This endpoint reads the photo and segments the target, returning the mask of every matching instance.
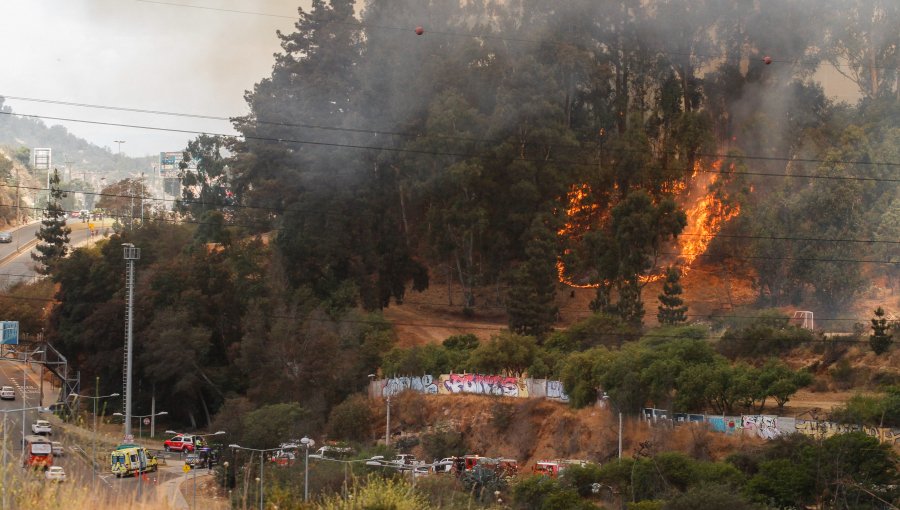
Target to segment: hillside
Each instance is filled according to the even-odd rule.
[[[518,459],[520,468],[527,470],[538,460],[564,458],[606,462],[617,456],[618,424],[612,413],[596,407],[575,410],[563,404],[537,399],[505,399],[468,395],[423,395],[407,392],[392,400],[392,430],[403,432],[393,441],[415,442],[408,439],[439,431],[454,431],[462,434],[466,443],[466,453]],[[712,433],[688,427],[679,427],[675,429],[651,428],[645,423],[626,419],[623,431],[623,455],[631,457],[639,448],[645,455],[666,451],[680,451],[699,459],[720,461],[730,454],[760,445],[762,441],[755,438]],[[432,461],[420,443],[410,450],[419,457]],[[372,412],[384,414],[383,402],[377,401]]]
[[[22,147],[30,149],[41,147],[47,147],[53,149],[52,160],[54,166],[61,169],[67,165],[79,172],[96,172],[110,175],[114,177],[118,175],[127,175],[133,172],[147,171],[156,160],[155,157],[132,158],[115,154],[109,147],[99,147],[70,133],[65,127],[58,125],[48,125],[39,119],[16,116],[14,111],[9,107],[4,105],[4,98],[0,95],[0,147],[7,147],[7,152],[14,152]]]

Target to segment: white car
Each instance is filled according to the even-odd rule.
[[[48,421],[44,420],[37,420],[31,427],[33,433],[40,435],[46,434],[47,435],[52,435],[52,430],[51,425]]]
[[[0,399],[7,400],[15,400],[15,390],[10,386],[3,386],[0,389]]]
[[[58,482],[64,482],[66,479],[66,474],[63,467],[59,466],[50,466],[45,472],[45,479],[49,481]]]
[[[65,456],[65,450],[61,442],[54,441],[51,443],[52,453],[53,456]]]

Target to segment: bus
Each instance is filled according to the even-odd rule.
[[[111,472],[118,477],[131,476],[139,473],[156,471],[158,468],[158,462],[155,456],[151,455],[147,449],[133,444],[121,444],[110,454],[110,462]]]
[[[25,438],[25,448],[23,456],[23,466],[32,468],[45,470],[53,465],[52,442],[43,436],[37,435],[27,435]]]

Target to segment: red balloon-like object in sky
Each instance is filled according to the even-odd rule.
[[[423,35],[424,33],[424,28],[421,26],[419,26],[415,28],[415,33],[418,35]]]
[[[763,62],[767,65],[771,64],[772,63],[772,59],[770,56],[766,56],[763,58]]]

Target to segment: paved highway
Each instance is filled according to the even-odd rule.
[[[23,281],[33,281],[40,277],[34,270],[34,262],[31,256],[36,239],[35,235],[40,228],[40,222],[34,222],[12,231],[13,243],[0,243],[0,290],[4,289]],[[91,240],[88,224],[78,219],[68,219],[68,226],[73,229],[70,238],[70,246],[75,247],[83,245]]]
[[[22,407],[38,407],[40,389],[38,385],[39,364],[30,364],[26,371],[23,385],[23,370],[25,364],[16,360],[0,358],[0,386],[11,386],[15,388],[16,400],[0,400],[0,414],[5,415],[7,440],[6,446],[7,458],[12,469],[11,475],[26,474],[28,471],[18,469],[22,462]],[[108,472],[108,467],[105,463],[98,465],[97,488],[93,496],[99,499],[107,498],[111,500],[132,500],[140,494],[146,499],[151,499],[157,496],[157,485],[181,475],[181,464],[177,457],[170,460],[170,467],[158,473],[150,473],[143,480],[134,478],[118,479]],[[63,443],[65,453],[61,456],[54,456],[54,464],[63,466],[67,474],[67,483],[76,484],[80,486],[91,486],[91,469],[89,461],[91,449],[90,442],[79,441],[75,436],[68,436],[58,427],[54,427],[53,435],[48,439]],[[31,425],[35,420],[43,418],[36,410],[27,410],[25,414],[25,435],[31,435]],[[44,396],[44,405],[51,403],[46,400],[51,396],[49,390]],[[107,447],[98,445],[98,452],[106,452]]]

